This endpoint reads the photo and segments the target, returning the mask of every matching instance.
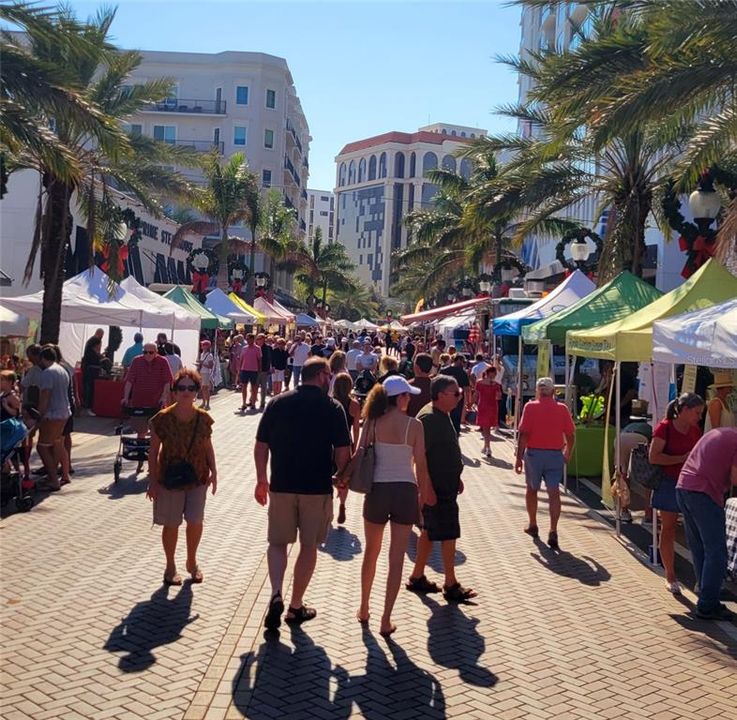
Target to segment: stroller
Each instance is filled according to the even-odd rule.
[[[144,462],[148,461],[148,455],[150,447],[150,437],[138,438],[136,433],[132,434],[125,434],[125,420],[115,427],[115,434],[121,438],[113,467],[114,479],[115,483],[119,481],[123,463],[123,459],[134,460],[138,462],[136,473],[142,472]],[[149,418],[156,414],[160,408],[125,408],[124,412],[128,418]]]
[[[0,471],[0,497],[3,504],[14,498],[16,509],[21,512],[28,512],[34,504],[34,495],[35,483],[30,480],[24,480],[22,474],[16,469],[22,460],[23,443],[29,431],[25,424],[19,418],[8,418],[0,423],[1,446],[0,457],[0,463],[2,467]]]

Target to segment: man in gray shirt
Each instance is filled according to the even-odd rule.
[[[41,349],[39,366],[43,369],[39,384],[40,390],[39,411],[40,415],[39,434],[37,449],[47,472],[46,484],[38,488],[52,491],[59,490],[63,484],[69,483],[69,457],[63,445],[63,429],[72,412],[69,403],[69,376],[66,370],[57,363],[57,355],[53,346],[45,346]],[[57,468],[61,464],[62,474],[61,481],[58,477]]]

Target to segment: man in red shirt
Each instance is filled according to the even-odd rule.
[[[525,532],[535,538],[539,537],[537,518],[538,491],[544,479],[549,500],[550,528],[548,546],[555,550],[559,550],[557,526],[561,510],[559,485],[574,445],[575,429],[569,409],[565,404],[557,402],[554,396],[554,382],[550,377],[544,377],[537,380],[537,399],[525,404],[520,424],[515,469],[518,474],[522,473],[524,467],[527,487],[526,492],[526,506],[529,518],[529,524]]]
[[[158,354],[156,343],[146,343],[143,349],[143,354],[135,358],[132,362],[126,376],[123,397],[123,405],[133,408],[157,409],[167,405],[171,383],[173,379],[169,363],[165,358]],[[148,416],[131,418],[130,423],[137,433],[139,438],[145,437],[148,427]]]
[[[249,333],[246,337],[246,345],[241,349],[240,358],[239,377],[241,385],[242,395],[242,406],[240,409],[243,414],[249,405],[247,401],[249,385],[251,390],[250,401],[250,407],[255,409],[258,386],[258,375],[261,370],[262,360],[262,352],[260,347],[255,344],[255,334]]]

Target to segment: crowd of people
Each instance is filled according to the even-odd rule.
[[[203,336],[195,368],[183,367],[178,347],[161,334],[154,343],[137,334],[121,360],[125,370],[123,406],[150,410],[127,421],[140,439],[150,435],[148,496],[153,502],[154,524],[162,526],[166,584],[183,583],[174,559],[179,526],[186,521],[187,570],[195,583],[204,579],[197,559],[207,490],[217,491],[217,472],[212,440],[211,395],[219,381],[242,395],[241,412],[261,412],[254,452],[257,480],[254,499],[268,508],[268,558],[271,592],[265,627],[275,630],[281,622],[298,623],[315,618],[316,611],[303,601],[316,564],[318,546],[324,542],[333,519],[333,493],[338,497],[337,523],[344,524],[351,480],[370,448],[373,459],[371,490],[363,497],[364,544],[358,622],[369,622],[372,590],[385,527],[389,523],[388,571],[379,631],[388,636],[397,629],[391,617],[402,583],[404,558],[413,525],[421,528],[414,566],[406,579],[405,588],[416,593],[442,592],[449,602],[464,602],[477,595],[455,576],[455,551],[461,528],[457,498],[464,490],[459,438],[473,420],[480,433],[480,455],[489,460],[494,430],[504,432],[507,406],[500,380],[505,371],[498,357],[459,352],[439,338],[430,343],[408,335],[390,346],[375,333],[298,334],[292,339],[261,333],[234,333],[217,343]],[[670,593],[680,594],[674,548],[678,518],[682,516],[698,579],[698,617],[727,620],[733,615],[718,600],[726,566],[724,498],[737,480],[737,428],[727,402],[732,377],[714,377],[709,405],[697,393],[684,393],[669,405],[666,415],[651,432],[645,417],[636,417],[624,430],[629,433],[650,431],[648,461],[662,472],[649,504],[660,520],[659,548]],[[2,421],[22,422],[27,429],[20,459],[24,480],[32,483],[29,463],[34,440],[41,462],[39,488],[55,492],[70,481],[73,420],[76,408],[92,406],[95,378],[105,371],[106,356],[102,351],[102,329],[87,342],[82,360],[81,398],[77,396],[74,372],[56,345],[28,346],[26,368],[0,372]],[[556,400],[553,378],[538,378],[535,399],[525,404],[519,423],[515,470],[525,476],[528,522],[524,531],[538,541],[538,495],[544,482],[549,507],[548,547],[559,551],[560,484],[575,443],[575,429],[569,406]],[[288,545],[300,541],[289,604],[283,598]],[[426,564],[434,542],[440,543],[444,572],[442,584],[426,576]],[[637,400],[628,397],[629,412],[636,413]]]

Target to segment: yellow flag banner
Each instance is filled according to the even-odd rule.
[[[538,344],[538,348],[536,374],[536,378],[547,377],[550,373],[550,364],[551,342],[548,340],[544,340]]]
[[[614,395],[614,391],[616,378],[613,373],[610,384],[605,417],[602,470],[602,502],[605,507],[613,508],[614,502],[611,485],[611,478],[609,458],[609,449],[610,415],[612,408],[612,402]]]

